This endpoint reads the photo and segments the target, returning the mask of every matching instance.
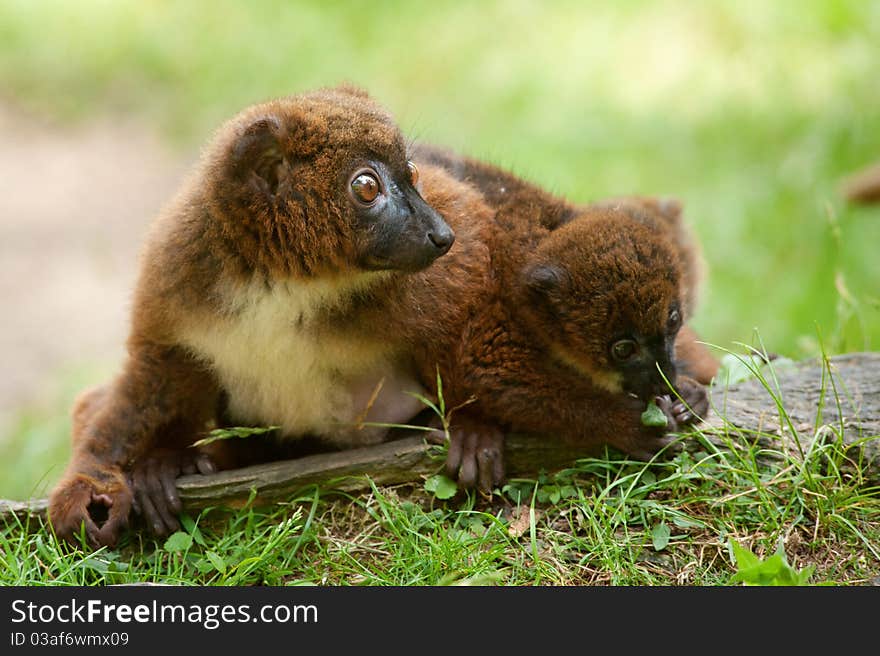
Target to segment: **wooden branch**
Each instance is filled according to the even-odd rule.
[[[757,379],[726,387],[716,385],[711,392],[714,414],[698,428],[711,443],[722,449],[739,448],[757,442],[767,459],[781,458],[786,453],[798,458],[819,446],[819,442],[842,439],[850,461],[843,468],[862,472],[866,484],[880,484],[880,353],[855,353],[830,359],[831,375],[815,360],[777,368],[768,381],[788,415],[782,418],[775,400]],[[188,511],[214,506],[241,507],[255,490],[255,503],[264,504],[284,499],[310,484],[319,484],[330,490],[356,491],[368,488],[371,480],[378,485],[412,482],[442,470],[442,462],[433,446],[425,442],[422,432],[374,446],[322,454],[221,472],[209,476],[193,475],[178,478],[179,495]],[[510,477],[527,477],[573,465],[574,461],[589,454],[575,446],[536,436],[513,434],[506,439],[506,466]],[[45,517],[47,500],[33,500],[26,502],[0,501],[0,518]],[[686,438],[683,443],[688,450],[701,449],[699,441]]]

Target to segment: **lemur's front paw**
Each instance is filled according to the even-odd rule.
[[[447,474],[458,481],[463,486],[469,488],[476,487],[484,492],[489,492],[504,481],[505,475],[503,457],[504,437],[500,429],[492,425],[468,419],[463,419],[453,423],[450,429],[450,442],[446,465]]]
[[[182,511],[182,504],[177,491],[176,480],[180,475],[197,473],[208,474],[216,471],[216,466],[210,457],[194,448],[157,449],[135,463],[131,473],[131,483],[134,495],[134,509],[137,514],[142,516],[149,530],[156,536],[164,536],[181,529],[177,515]]]
[[[50,495],[49,508],[49,518],[57,536],[74,545],[79,545],[79,536],[83,528],[88,545],[94,548],[115,546],[123,529],[127,526],[132,502],[132,494],[122,472],[117,470],[108,470],[91,475],[80,473],[71,475],[60,482]]]
[[[685,376],[679,376],[675,386],[681,399],[671,398],[669,410],[676,424],[680,426],[697,422],[705,418],[708,414],[710,406],[707,387],[693,379]]]

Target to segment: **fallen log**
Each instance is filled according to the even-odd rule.
[[[786,457],[803,458],[827,440],[840,440],[848,456],[845,465],[860,476],[865,484],[880,485],[880,353],[855,353],[834,357],[827,361],[811,360],[774,369],[772,363],[763,369],[764,382],[754,379],[734,384],[713,386],[710,393],[714,411],[708,420],[695,428],[704,438],[721,450],[758,444],[767,460]],[[313,455],[206,475],[189,475],[178,478],[177,488],[186,509],[197,510],[209,507],[239,507],[251,500],[258,505],[283,500],[306,486],[317,484],[324,488],[352,492],[378,485],[418,481],[443,469],[437,446],[427,443],[420,431],[376,446]],[[589,455],[574,445],[536,436],[512,434],[506,440],[506,466],[510,477],[527,477],[573,465],[577,459]],[[47,500],[0,501],[0,519],[45,517]],[[681,444],[690,451],[704,448],[700,441],[686,439]]]
[[[699,428],[708,440],[719,447],[726,448],[755,443],[766,450],[762,455],[767,461],[787,456],[802,460],[828,442],[837,442],[847,457],[840,467],[844,472],[860,476],[864,485],[880,485],[880,352],[838,355],[826,361],[810,360],[786,366],[765,365],[763,372],[764,382],[754,378],[742,383],[710,388],[714,413]]]

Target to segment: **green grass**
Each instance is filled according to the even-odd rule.
[[[393,111],[410,137],[435,141],[496,162],[579,202],[628,192],[680,197],[705,252],[710,274],[694,324],[707,341],[730,348],[759,330],[767,349],[794,358],[877,348],[880,343],[880,223],[877,209],[847,207],[836,191],[841,176],[880,158],[880,6],[858,0],[802,3],[560,2],[411,3],[233,2],[48,2],[11,0],[0,5],[0,84],[4,101],[69,124],[132,114],[160,129],[184,152],[193,152],[219,122],[253,101],[350,79],[366,87]],[[812,582],[861,583],[879,575],[877,491],[858,484],[856,475],[826,470],[823,463],[844,457],[832,447],[768,467],[755,450],[717,451],[647,465],[610,458],[584,461],[559,475],[518,483],[490,501],[472,498],[443,502],[418,487],[381,488],[339,502],[328,490],[269,512],[250,509],[216,523],[213,512],[197,519],[201,538],[180,552],[150,541],[130,541],[118,551],[85,557],[56,544],[49,535],[10,528],[2,532],[0,582],[91,583],[132,580],[214,583],[345,583],[404,584],[496,581],[506,583],[722,584],[736,572],[730,540],[769,560],[781,544],[793,569],[815,566]],[[24,408],[10,435],[0,439],[0,497],[22,498],[43,493],[66,461],[69,424],[66,416],[75,390],[104,378],[87,369],[62,377],[61,391],[48,394],[39,408]],[[515,507],[532,513],[523,531],[508,532]]]
[[[880,575],[876,545],[880,543],[880,516],[876,496],[834,476],[816,474],[808,488],[794,466],[769,469],[757,464],[754,452],[737,455],[705,451],[653,465],[610,459],[587,460],[564,472],[535,481],[512,481],[503,496],[443,503],[411,486],[385,487],[340,501],[337,494],[308,494],[270,511],[245,510],[219,521],[210,512],[188,523],[187,531],[168,540],[155,542],[130,533],[119,549],[86,554],[58,544],[46,531],[27,532],[14,525],[0,532],[0,584],[92,584],[143,581],[208,585],[285,584],[379,585],[502,584],[724,585],[734,583],[737,569],[729,554],[732,541],[767,557],[780,547],[796,568],[815,568],[810,583],[863,584]]]

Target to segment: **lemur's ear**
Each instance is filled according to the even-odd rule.
[[[274,195],[277,190],[279,179],[279,167],[284,164],[284,157],[280,143],[281,131],[281,122],[277,117],[269,115],[256,119],[245,128],[233,146],[231,158],[233,176],[243,182],[251,182],[264,191]]]
[[[567,288],[569,281],[568,273],[561,267],[551,264],[537,264],[526,268],[523,275],[525,284],[528,289],[535,294],[545,296],[556,294],[563,292]]]

